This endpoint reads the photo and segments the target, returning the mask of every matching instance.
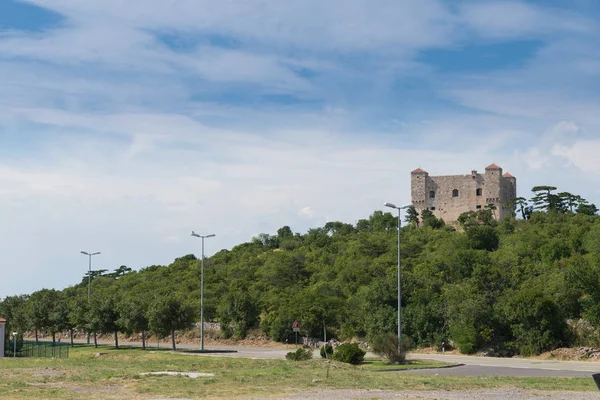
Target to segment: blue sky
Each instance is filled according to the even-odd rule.
[[[138,269],[151,264],[166,264],[182,254],[199,253],[200,243],[189,236],[191,230],[218,235],[207,243],[208,255],[288,224],[298,233],[332,220],[356,222],[389,201],[404,204],[410,201],[409,171],[421,166],[432,174],[468,173],[494,162],[517,177],[519,194],[528,198],[533,185],[551,184],[600,204],[600,133],[600,5],[596,0],[554,1],[328,0],[278,1],[179,0],[170,2],[147,0],[0,0],[0,222],[0,297],[51,287],[62,288],[77,282],[88,267],[79,250],[103,252],[94,261],[94,268],[113,269],[122,264]]]

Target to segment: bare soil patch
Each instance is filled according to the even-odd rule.
[[[483,390],[451,391],[431,390],[433,391],[408,391],[398,392],[383,390],[324,390],[304,392],[297,393],[291,396],[281,397],[275,398],[279,400],[318,400],[375,399],[385,400],[400,399],[461,400],[478,400],[482,399],[491,400],[526,400],[530,399],[561,400],[567,399],[574,400],[591,400],[600,399],[600,393],[584,392],[561,392],[555,391],[525,390],[514,388],[503,388],[505,389]],[[268,400],[260,398],[253,398],[253,400]]]

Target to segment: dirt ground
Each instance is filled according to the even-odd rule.
[[[334,390],[302,392],[289,397],[281,397],[276,399],[281,400],[328,400],[367,399],[372,400],[379,399],[384,400],[401,399],[456,400],[477,400],[481,399],[490,400],[525,400],[532,399],[557,400],[561,399],[578,400],[589,400],[600,399],[600,392],[596,393],[590,392],[573,392],[541,391],[537,390],[527,391],[521,389],[511,388],[504,389],[461,391],[412,391],[396,392],[380,390]],[[264,400],[259,398],[255,398],[252,400]]]

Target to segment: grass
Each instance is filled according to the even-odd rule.
[[[442,368],[457,365],[455,364],[442,362],[421,360],[407,360],[405,364],[390,364],[387,360],[379,359],[371,359],[367,358],[360,366],[363,370],[370,371],[396,371],[420,369]]]
[[[98,349],[82,345],[72,349],[69,359],[0,359],[0,392],[3,398],[27,399],[32,398],[65,399],[94,398],[150,398],[156,396],[174,398],[231,398],[272,397],[318,389],[384,389],[396,391],[409,390],[458,390],[515,387],[526,389],[544,390],[597,391],[591,378],[521,378],[499,377],[454,377],[408,374],[394,372],[380,373],[388,369],[398,369],[405,366],[390,365],[380,360],[369,359],[359,367],[331,361],[328,379],[325,372],[330,361],[318,359],[302,362],[291,362],[284,360],[262,360],[199,356],[175,353],[165,350],[144,351],[132,348],[116,350],[103,346]],[[140,373],[154,371],[215,372],[215,377],[194,379],[178,376],[145,376]],[[430,368],[443,363],[419,362],[415,361],[405,367],[412,368]],[[96,358],[96,352],[107,353]]]

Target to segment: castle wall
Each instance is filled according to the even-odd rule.
[[[475,171],[468,175],[434,176],[429,176],[427,172],[420,170],[416,170],[411,173],[411,188],[412,202],[419,213],[426,209],[432,211],[437,218],[441,218],[448,223],[454,223],[462,213],[482,209],[489,204],[494,204],[496,208],[495,215],[497,219],[511,214],[512,210],[506,204],[507,200],[516,198],[516,178],[502,176],[502,169],[494,165],[486,169],[485,174],[479,174]]]

